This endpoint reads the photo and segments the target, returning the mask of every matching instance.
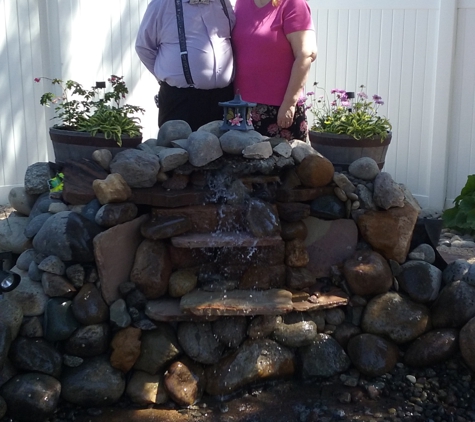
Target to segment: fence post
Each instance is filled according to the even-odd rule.
[[[449,111],[452,90],[453,59],[455,50],[457,10],[457,0],[439,0],[439,15],[437,37],[437,44],[434,85],[434,96],[437,100],[433,102],[432,145],[430,156],[429,206],[439,209],[444,209],[447,189],[448,161],[448,148],[449,136],[448,132],[450,115]]]

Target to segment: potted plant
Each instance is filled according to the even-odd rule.
[[[354,93],[339,89],[332,89],[331,94],[335,97],[330,101],[325,91],[318,87],[318,83],[314,83],[315,88],[323,90],[324,94],[318,97],[314,92],[306,93],[311,102],[307,109],[314,115],[314,121],[309,132],[310,141],[313,147],[332,162],[337,167],[341,167],[344,171],[356,159],[366,156],[373,158],[382,170],[387,150],[392,137],[391,131],[392,127],[388,119],[378,115],[378,107],[384,104],[380,96],[374,95],[370,101],[361,84],[360,89],[355,98]]]
[[[76,81],[70,80],[64,82],[60,79],[54,79],[43,77],[35,78],[35,82],[40,82],[44,79],[61,88],[59,96],[49,91],[41,95],[40,104],[46,106],[54,106],[55,114],[53,118],[60,121],[49,129],[57,163],[69,160],[79,160],[83,158],[91,158],[92,154],[96,149],[105,148],[109,149],[114,155],[122,149],[136,147],[142,140],[140,120],[135,114],[144,112],[143,108],[128,104],[121,104],[128,93],[128,89],[122,77],[111,75],[108,81],[112,89],[105,92],[100,91],[107,88],[105,82],[99,82],[93,87],[86,89]]]

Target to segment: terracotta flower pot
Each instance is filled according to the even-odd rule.
[[[376,161],[380,169],[383,168],[387,151],[393,134],[389,133],[383,141],[377,136],[370,139],[365,139],[357,140],[350,136],[344,135],[309,131],[309,136],[312,147],[332,162],[334,166],[346,171],[349,165],[354,161],[362,157],[370,157]]]
[[[127,136],[122,136],[122,147],[119,147],[114,139],[106,139],[102,133],[92,137],[88,132],[79,132],[54,128],[50,128],[49,132],[55,155],[55,159],[57,163],[63,163],[67,161],[78,161],[84,159],[91,160],[93,152],[98,149],[106,149],[110,150],[113,156],[119,152],[129,148],[136,148],[142,141],[142,136],[132,138]]]

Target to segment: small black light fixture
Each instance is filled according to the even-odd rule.
[[[220,129],[223,130],[252,130],[254,129],[251,118],[251,109],[256,106],[256,103],[250,103],[243,100],[242,99],[240,94],[236,94],[233,100],[226,102],[219,102],[218,104],[224,108],[223,116],[223,123]]]
[[[0,263],[1,261],[0,270],[0,295],[5,292],[13,291],[19,284],[21,280],[21,276],[8,270],[4,270],[4,261],[11,262],[12,256],[12,252],[0,252]]]

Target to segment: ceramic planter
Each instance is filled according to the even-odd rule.
[[[102,133],[92,137],[89,132],[79,132],[54,128],[50,128],[49,133],[53,146],[56,162],[59,163],[69,161],[78,161],[84,159],[91,160],[93,152],[98,149],[106,149],[110,150],[113,156],[119,152],[129,148],[136,148],[142,141],[142,136],[134,137],[122,136],[122,147],[119,147],[114,139],[106,139]]]
[[[332,162],[335,167],[343,170],[347,170],[349,165],[354,161],[362,157],[370,157],[376,161],[380,169],[383,168],[387,151],[392,137],[390,132],[382,143],[380,137],[374,137],[370,139],[355,140],[352,136],[310,131],[309,136],[312,147]]]

